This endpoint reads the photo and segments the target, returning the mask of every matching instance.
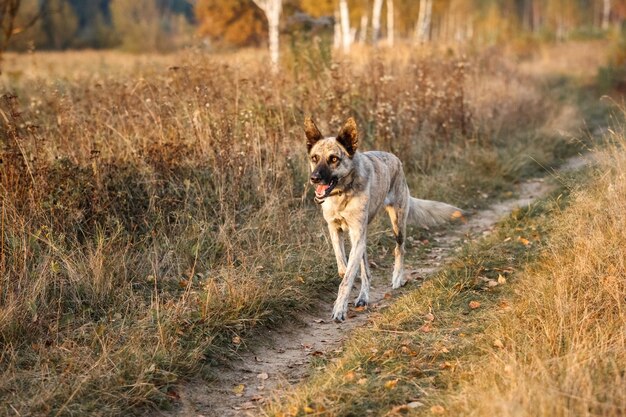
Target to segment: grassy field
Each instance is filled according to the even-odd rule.
[[[167,56],[137,56],[93,52],[8,55],[0,84],[6,93],[1,97],[0,232],[0,415],[116,415],[175,402],[174,382],[196,375],[210,376],[211,366],[245,346],[250,329],[273,325],[314,304],[318,292],[336,288],[336,276],[329,245],[306,180],[305,149],[301,126],[304,115],[312,114],[325,134],[332,134],[349,115],[357,119],[364,149],[382,149],[401,155],[413,195],[443,200],[465,208],[479,207],[511,190],[513,182],[546,169],[579,150],[582,143],[570,140],[581,126],[580,85],[561,74],[526,71],[511,54],[495,49],[487,51],[423,50],[365,50],[332,60],[325,49],[311,46],[289,56],[280,75],[273,76],[257,51],[212,57],[193,51]],[[588,76],[603,62],[603,47],[582,44],[571,46],[585,59]],[[572,49],[553,48],[550,54],[567,59]]]

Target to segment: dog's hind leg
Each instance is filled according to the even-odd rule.
[[[344,234],[343,230],[339,228],[334,224],[328,224],[329,231],[333,248],[335,254],[339,276],[343,278],[345,274],[347,262],[345,252],[344,238]]]
[[[399,288],[405,284],[406,282],[404,278],[404,259],[405,247],[404,243],[406,234],[406,227],[408,211],[408,208],[406,204],[396,204],[385,207],[390,219],[396,242],[394,253],[395,258],[392,279],[392,288],[395,289]]]
[[[371,275],[368,263],[367,256],[367,252],[365,252],[361,261],[360,268],[361,286],[359,295],[355,301],[355,307],[361,307],[367,305],[369,302],[369,294]]]

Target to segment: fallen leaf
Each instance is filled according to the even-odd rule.
[[[424,405],[424,404],[418,401],[413,401],[406,404],[408,408],[414,409],[420,407]]]
[[[232,339],[232,343],[237,345],[241,343],[241,338],[238,336],[234,336]]]
[[[427,323],[423,325],[419,330],[425,333],[427,333],[431,331],[432,329],[431,325],[428,323]]]
[[[385,293],[384,296],[385,299],[390,299],[392,298],[392,294],[390,293]]]
[[[357,382],[358,385],[363,385],[367,383],[367,378],[363,377],[364,378],[360,378]]]
[[[435,405],[431,407],[430,411],[434,414],[440,415],[445,413],[445,408],[440,405]]]
[[[427,313],[424,318],[428,322],[433,322],[435,318],[433,314],[431,313]]]
[[[476,309],[480,307],[481,305],[481,303],[477,301],[473,300],[469,302],[469,305],[470,309]]]
[[[307,414],[315,413],[316,412],[315,409],[312,408],[308,406],[305,406],[304,408],[304,412]]]
[[[494,280],[488,280],[487,283],[487,287],[491,288],[497,286],[498,284],[499,283]]]
[[[319,324],[321,323],[325,323],[325,320],[321,319],[318,319],[314,320],[314,322]]]
[[[395,380],[390,380],[386,382],[385,381],[384,387],[388,389],[392,389],[396,387],[398,382],[398,379],[393,379]]]
[[[493,346],[500,349],[504,348],[504,346],[503,342],[499,339],[495,339],[493,342]]]
[[[257,406],[251,402],[245,402],[239,407],[243,410],[247,410],[256,408]]]
[[[522,243],[523,245],[528,246],[530,243],[531,242],[527,239],[520,236],[519,238],[518,236],[518,242]]]
[[[347,381],[353,381],[356,377],[356,375],[354,371],[348,371],[344,376],[344,377],[346,380]]]
[[[498,276],[497,283],[501,285],[506,284],[506,279],[503,275],[499,274]]]
[[[242,394],[245,388],[245,385],[243,384],[238,384],[240,385],[236,385],[232,390],[235,394]]]
[[[261,380],[266,380],[270,377],[269,376],[268,374],[264,372],[265,373],[261,373],[257,375],[257,378]]]
[[[404,405],[399,405],[392,408],[387,415],[393,415],[402,414],[406,414],[409,408],[408,407],[406,404],[402,404]]]

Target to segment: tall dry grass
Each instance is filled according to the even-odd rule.
[[[534,266],[525,272],[517,287],[517,300],[509,311],[495,318],[487,339],[504,341],[503,350],[487,346],[484,359],[466,369],[472,377],[462,382],[458,394],[452,396],[450,413],[454,415],[487,416],[622,416],[626,411],[626,244],[624,211],[626,207],[626,137],[623,130],[611,132],[613,147],[597,154],[598,165],[591,181],[585,187],[574,191],[570,207],[556,219],[555,232],[545,256]]]
[[[348,115],[357,117],[364,148],[390,150],[402,156],[415,195],[447,200],[458,205],[481,205],[485,194],[496,195],[534,163],[521,161],[520,151],[548,165],[553,160],[560,139],[535,133],[554,109],[538,87],[493,53],[468,57],[406,51],[364,52],[357,57],[333,61],[314,48],[293,57],[295,64],[275,78],[255,53],[215,58],[192,52],[153,60],[143,57],[133,66],[116,54],[46,54],[9,58],[29,63],[22,68],[8,68],[1,82],[6,93],[0,101],[1,150],[0,179],[1,216],[0,277],[0,413],[29,415],[118,414],[143,406],[158,406],[177,398],[172,383],[198,373],[246,344],[245,333],[255,326],[273,323],[313,304],[321,289],[334,287],[334,269],[316,209],[307,197],[306,172],[300,124],[304,114],[312,114],[329,135]]]

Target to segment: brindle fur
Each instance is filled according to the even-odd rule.
[[[377,213],[384,209],[389,216],[396,240],[394,269],[392,276],[392,288],[396,289],[405,284],[403,258],[405,250],[406,223],[427,226],[441,223],[461,213],[460,209],[444,203],[414,198],[410,195],[400,160],[393,154],[379,151],[359,152],[356,122],[350,117],[336,137],[323,137],[311,118],[306,118],[304,123],[311,173],[311,182],[315,184],[330,184],[337,181],[330,194],[322,198],[316,197],[316,201],[321,204],[323,215],[327,223],[340,275],[342,279],[331,317],[338,322],[346,318],[349,294],[360,269],[361,285],[360,292],[355,302],[355,306],[363,306],[369,303],[370,273],[366,250],[367,225],[371,222]],[[347,260],[344,245],[346,232],[352,244]]]

